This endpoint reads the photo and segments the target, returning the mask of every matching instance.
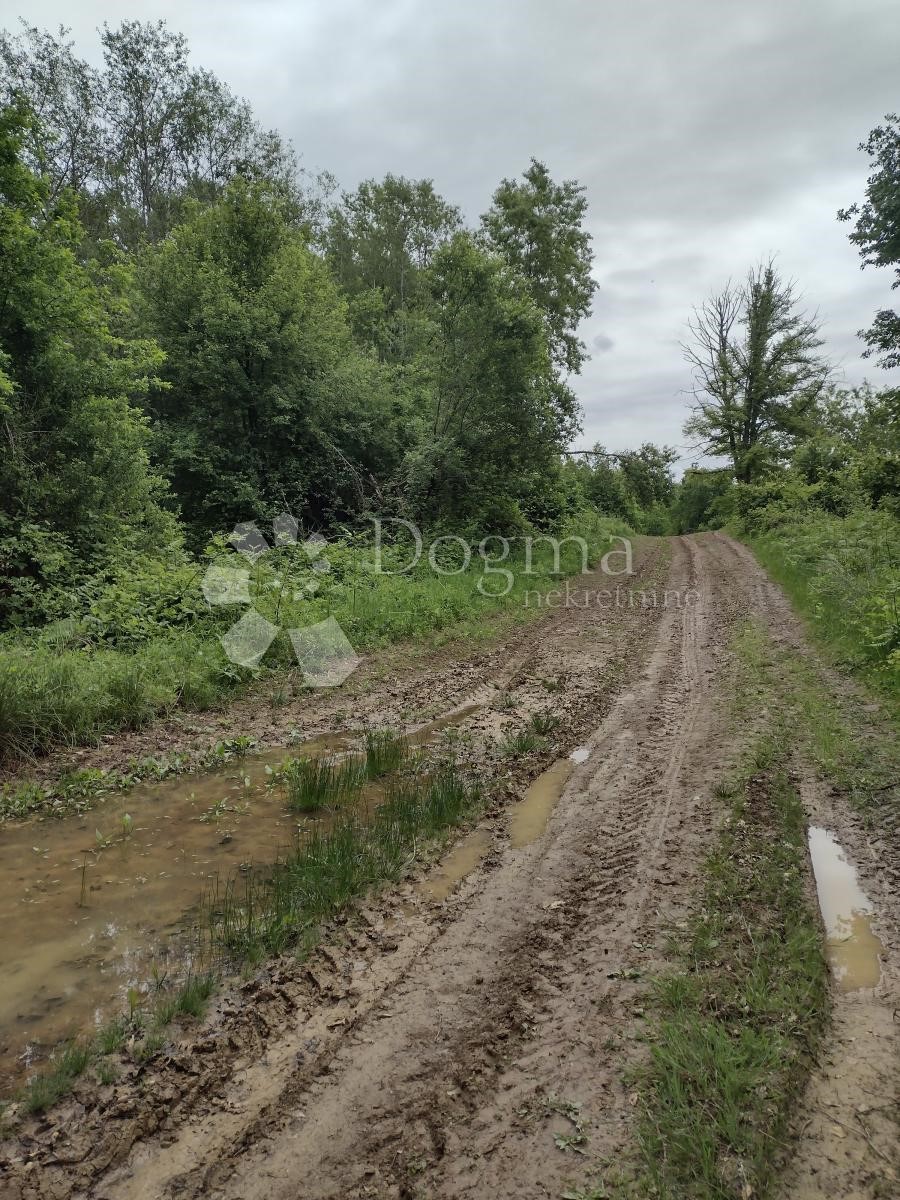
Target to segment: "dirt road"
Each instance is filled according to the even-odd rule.
[[[644,553],[629,588],[596,603],[611,581],[600,574],[579,578],[569,606],[557,608],[497,649],[457,664],[442,662],[366,695],[366,710],[381,715],[447,695],[457,734],[474,758],[506,773],[506,784],[476,830],[466,835],[441,873],[441,863],[347,919],[305,966],[281,961],[222,999],[208,1031],[96,1096],[77,1094],[6,1161],[12,1196],[150,1200],[154,1197],[298,1198],[555,1196],[584,1182],[598,1162],[615,1162],[629,1135],[633,1098],[627,1070],[643,1056],[641,980],[664,961],[665,936],[687,911],[699,864],[714,835],[718,810],[711,789],[727,770],[743,731],[731,728],[725,702],[732,679],[725,647],[733,624],[754,610],[782,637],[798,636],[785,605],[744,548],[717,534],[672,540]],[[497,738],[549,706],[562,716],[553,751],[521,771],[490,757]]]

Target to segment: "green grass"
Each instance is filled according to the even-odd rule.
[[[289,807],[295,811],[308,813],[334,806],[358,794],[367,776],[366,763],[357,757],[349,756],[341,759],[329,757],[287,759],[275,773],[272,779],[284,787]]]
[[[25,817],[40,812],[58,816],[73,812],[85,812],[99,798],[109,794],[126,791],[140,783],[161,781],[182,774],[209,770],[245,756],[256,744],[251,738],[241,736],[219,742],[208,752],[190,754],[179,752],[172,754],[146,757],[132,762],[123,769],[84,768],[63,773],[56,780],[42,784],[29,779],[0,786],[0,820]]]
[[[27,1085],[22,1096],[23,1105],[28,1113],[38,1113],[46,1110],[68,1094],[91,1060],[92,1050],[90,1043],[81,1041],[73,1041],[61,1047],[56,1051],[50,1068],[36,1075]]]
[[[500,743],[500,756],[513,758],[520,757],[539,749],[543,746],[543,739],[531,728],[526,728],[511,735]]]
[[[94,602],[87,625],[74,613],[74,624],[86,631],[78,639],[60,639],[52,629],[6,633],[0,641],[0,760],[43,753],[54,747],[96,743],[105,735],[123,729],[136,729],[177,708],[200,710],[216,705],[248,684],[253,673],[229,663],[217,639],[246,608],[229,604],[210,610],[201,592],[202,562],[160,618],[157,590],[167,585],[156,575],[132,592],[127,590],[112,603]],[[332,572],[315,576],[316,592],[307,591],[311,571],[304,552],[281,548],[263,557],[251,573],[250,590],[255,608],[283,629],[262,662],[262,672],[296,666],[286,629],[308,626],[333,615],[360,654],[406,639],[434,642],[447,635],[486,639],[495,631],[495,619],[526,620],[540,610],[525,605],[526,594],[546,591],[561,577],[580,570],[580,552],[570,543],[564,544],[557,574],[550,548],[541,542],[535,544],[531,574],[524,574],[521,554],[503,563],[513,571],[513,584],[507,596],[491,595],[489,586],[479,587],[483,566],[476,554],[468,571],[451,575],[434,573],[422,560],[410,573],[380,574],[373,571],[371,551],[353,542],[334,542],[327,548]],[[592,562],[608,548],[610,533],[628,532],[620,523],[586,515],[579,530],[590,545]],[[394,571],[405,565],[399,550],[386,565]],[[233,565],[246,569],[246,561],[232,555]],[[487,583],[504,581],[489,574]]]
[[[363,894],[403,875],[423,842],[465,819],[480,806],[480,791],[466,782],[452,765],[442,765],[429,777],[420,776],[396,782],[374,814],[367,820],[353,810],[341,812],[331,828],[308,830],[294,853],[264,872],[252,872],[233,880],[206,901],[207,923],[212,944],[233,961],[257,961],[265,954],[281,953],[291,945],[308,946],[316,928]]]
[[[539,736],[546,736],[555,730],[560,725],[560,718],[554,714],[548,711],[534,713],[529,723],[530,729]]]
[[[862,511],[843,518],[820,513],[747,540],[760,562],[787,592],[796,608],[807,618],[815,635],[840,663],[860,673],[892,703],[895,714],[900,714],[900,521],[885,512]]]
[[[124,1051],[129,1035],[144,1034],[132,1052],[138,1061],[146,1061],[165,1044],[164,1028],[179,1017],[201,1018],[218,980],[216,973],[208,971],[199,974],[190,973],[184,982],[158,997],[153,1012],[153,1028],[143,1031],[144,1015],[133,1008],[129,1015],[116,1018],[103,1027],[91,1038],[76,1039],[58,1046],[47,1068],[35,1074],[26,1085],[19,1098],[26,1112],[40,1113],[53,1106],[71,1092],[77,1081],[91,1064],[95,1064],[98,1079],[101,1084],[114,1082],[119,1076],[118,1065],[109,1057]]]
[[[725,831],[706,866],[704,887],[697,911],[678,947],[678,967],[655,983],[655,1024],[650,1063],[640,1080],[641,1108],[637,1132],[647,1183],[659,1197],[733,1200],[747,1186],[754,1197],[765,1196],[773,1180],[795,1102],[802,1092],[828,1013],[827,979],[818,922],[806,899],[806,823],[799,798],[779,760],[781,743],[766,742],[759,745],[757,760],[737,785]]]
[[[790,1140],[790,1123],[829,1018],[829,996],[818,916],[810,905],[805,814],[789,770],[794,755],[807,762],[827,785],[845,792],[851,803],[886,836],[900,833],[897,798],[900,758],[895,728],[870,702],[835,688],[812,657],[774,646],[761,626],[750,621],[733,640],[739,671],[733,706],[736,726],[763,726],[750,753],[737,773],[712,789],[726,807],[727,819],[717,845],[704,870],[702,890],[686,931],[674,940],[675,968],[655,982],[650,1064],[638,1077],[641,1193],[670,1199],[732,1200],[745,1194],[762,1199],[774,1190],[777,1171]]]
[[[405,740],[390,730],[377,730],[366,733],[366,772],[369,779],[376,780],[400,770],[407,752]]]

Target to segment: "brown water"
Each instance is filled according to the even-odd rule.
[[[449,896],[460,882],[478,866],[490,847],[491,837],[488,830],[475,829],[460,840],[441,862],[439,866],[417,885],[417,891],[429,899],[441,902]]]
[[[871,928],[872,904],[859,885],[855,868],[831,833],[823,828],[810,826],[808,837],[820,908],[826,931],[826,955],[838,988],[844,992],[877,986],[881,976],[880,957],[883,947]]]
[[[533,842],[542,834],[575,766],[585,762],[590,752],[586,747],[578,747],[566,757],[557,761],[534,780],[529,787],[524,798],[512,808],[510,831],[511,846],[521,848]]]
[[[139,786],[120,796],[111,796],[90,813],[57,819],[5,824],[0,831],[0,1095],[18,1083],[30,1062],[43,1056],[56,1043],[127,1010],[129,989],[147,992],[161,977],[173,981],[184,970],[194,943],[190,936],[204,893],[248,866],[269,864],[294,845],[299,829],[319,820],[289,812],[280,789],[267,787],[272,768],[288,756],[346,752],[354,742],[350,736],[328,735],[296,746],[273,749],[238,760],[213,773],[184,776]],[[481,706],[472,704],[422,726],[409,737],[410,745],[426,747]],[[381,790],[373,786],[364,797],[363,812],[376,807]]]

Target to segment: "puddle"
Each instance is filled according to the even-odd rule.
[[[847,859],[842,848],[829,831],[820,827],[810,826],[808,837],[820,908],[826,931],[826,956],[838,987],[842,992],[874,987],[879,981],[881,973],[879,955],[884,948],[871,928],[872,904],[859,886],[855,867]]]
[[[587,747],[578,747],[570,753],[569,757],[573,763],[578,764],[584,763],[590,755],[590,749]]]
[[[470,716],[480,711],[486,706],[482,703],[469,703],[421,726],[408,735],[406,739],[410,746],[432,745],[446,729],[460,724]]]
[[[271,863],[295,844],[299,826],[330,820],[327,815],[305,817],[287,810],[281,789],[267,787],[271,770],[287,757],[347,752],[355,741],[346,735],[325,735],[297,745],[275,748],[230,761],[218,770],[139,785],[121,796],[112,795],[94,811],[61,819],[4,825],[0,835],[0,984],[0,1096],[19,1084],[33,1053],[37,1059],[59,1042],[127,1010],[129,988],[144,988],[155,976],[175,978],[183,972],[201,899],[218,881],[235,877],[243,867]],[[412,747],[433,744],[444,731],[484,707],[471,703],[424,725],[407,739]],[[360,801],[361,814],[372,814],[384,796],[379,784],[367,784]],[[469,868],[450,856],[458,876],[446,883],[447,893]]]
[[[0,1071],[0,1095],[21,1080],[27,1048],[37,1045],[42,1052],[59,1041],[127,1009],[128,988],[146,986],[153,974],[177,976],[190,944],[184,933],[194,924],[200,900],[216,879],[232,877],[245,863],[269,864],[294,843],[299,823],[315,820],[287,811],[281,789],[267,789],[267,768],[289,755],[316,755],[348,748],[349,738],[327,737],[233,761],[213,774],[185,776],[139,786],[88,813],[55,820],[5,825],[0,834]]]
[[[536,778],[529,787],[523,799],[512,808],[510,832],[511,845],[515,848],[521,848],[535,841],[545,829],[554,808],[575,765],[571,756],[558,761]]]
[[[489,831],[476,829],[461,839],[431,874],[417,885],[416,891],[430,899],[440,902],[446,899],[460,882],[478,866],[490,847],[491,839]]]

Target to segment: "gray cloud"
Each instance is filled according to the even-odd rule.
[[[600,439],[614,450],[651,439],[681,446],[689,377],[679,347],[692,305],[772,251],[823,320],[827,346],[850,382],[900,383],[900,372],[883,372],[861,358],[856,331],[892,300],[887,272],[859,271],[859,259],[835,210],[860,196],[868,170],[857,145],[886,112],[897,110],[900,29],[894,0],[682,0],[633,0],[627,5],[576,0],[462,0],[440,6],[424,0],[223,0],[214,6],[194,0],[144,2],[29,0],[27,18],[41,25],[71,24],[82,54],[99,57],[95,28],[105,20],[164,17],[189,36],[195,60],[216,71],[251,100],[260,119],[290,135],[307,166],[329,168],[346,188],[387,171],[431,178],[474,221],[501,177],[518,175],[535,154],[559,177],[576,177],[587,186],[598,292],[581,337],[599,353],[574,385],[585,407],[583,445]],[[15,0],[0,0],[0,22],[10,27],[21,9]]]

